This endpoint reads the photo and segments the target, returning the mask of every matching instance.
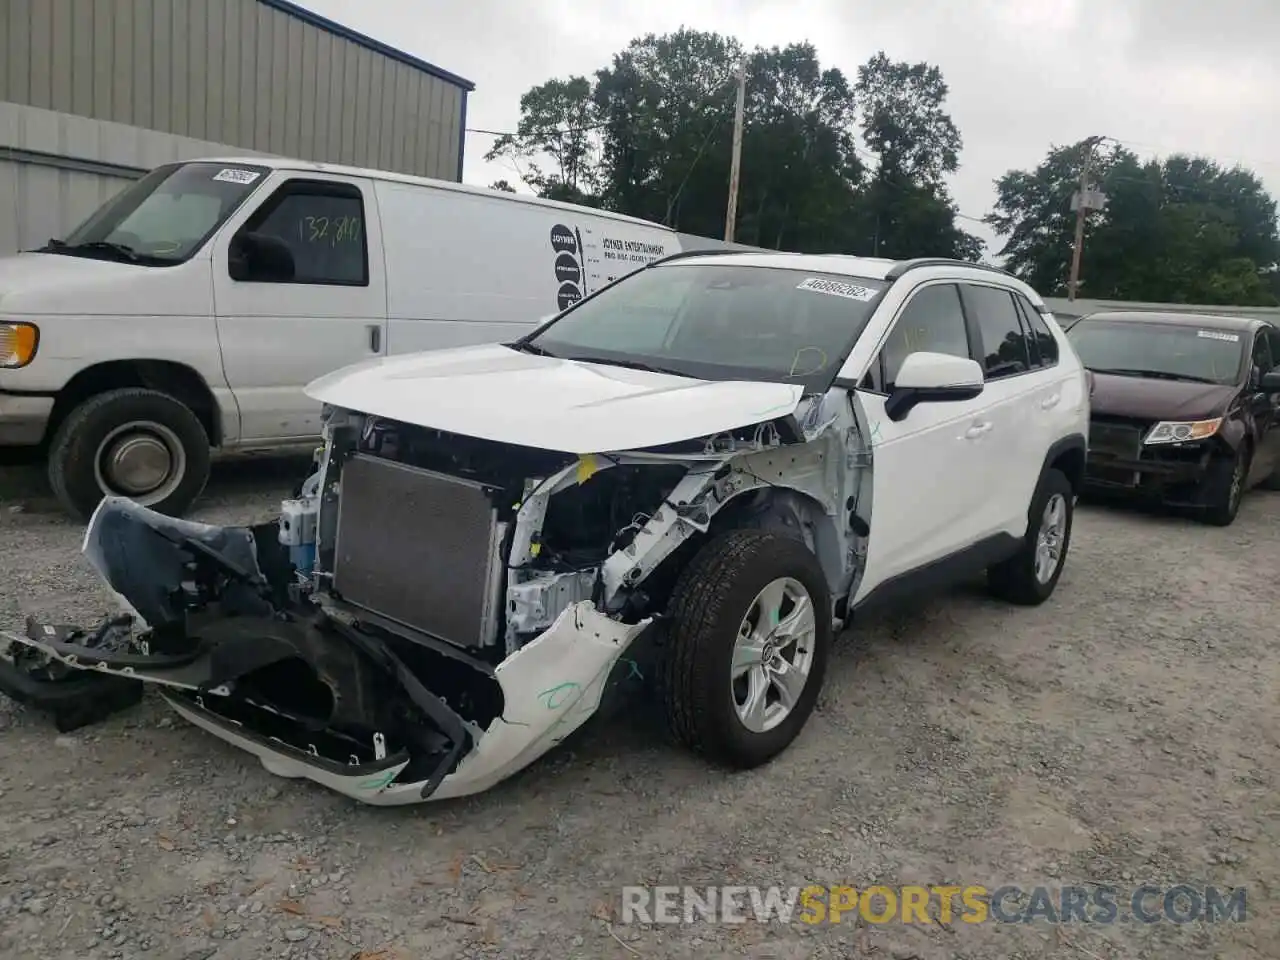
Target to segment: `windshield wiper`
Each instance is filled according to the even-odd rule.
[[[1170,372],[1135,368],[1090,368],[1093,372],[1101,374],[1151,378],[1168,380],[1214,384],[1219,383],[1214,379]]]
[[[520,352],[524,352],[540,356],[556,358],[557,355],[542,347],[527,341],[516,341],[505,345],[510,349]]]
[[[668,368],[655,365],[642,361],[630,359],[608,359],[586,356],[571,356],[564,358],[571,361],[609,365],[655,373],[688,377],[688,374]]]
[[[59,243],[56,249],[66,252],[73,252],[78,250],[113,253],[118,257],[134,263],[141,262],[145,256],[126,244],[102,240],[73,244]]]

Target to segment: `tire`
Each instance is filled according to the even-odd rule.
[[[74,409],[56,429],[48,455],[48,478],[54,494],[66,511],[86,522],[105,495],[124,496],[166,515],[181,516],[201,494],[209,478],[211,454],[208,435],[197,417],[186,405],[166,394],[148,389],[124,388],[95,395]],[[151,453],[162,448],[170,464],[164,480],[152,487],[131,489],[110,482],[110,468],[103,469],[109,452],[130,443]]]
[[[1049,469],[1044,474],[1030,504],[1028,529],[1022,545],[1014,556],[987,571],[989,590],[999,598],[1018,605],[1033,606],[1044,603],[1053,593],[1063,570],[1069,549],[1075,502],[1074,489],[1065,474],[1056,469]],[[1057,532],[1046,546],[1056,563],[1047,579],[1036,575],[1042,545],[1041,538],[1051,517],[1047,509],[1055,503],[1062,519],[1056,526]],[[1056,543],[1056,555],[1051,551]]]
[[[1242,444],[1233,457],[1219,458],[1211,463],[1204,487],[1205,506],[1200,515],[1201,520],[1210,525],[1224,527],[1231,525],[1236,519],[1243,496],[1251,459],[1250,450]]]
[[[736,769],[750,769],[768,762],[792,744],[813,711],[822,685],[833,634],[830,595],[823,570],[814,554],[798,539],[758,530],[735,530],[714,538],[698,552],[677,581],[669,607],[670,628],[658,671],[659,693],[674,740],[717,764]],[[740,629],[749,615],[758,612],[757,600],[766,587],[792,602],[806,593],[811,604],[813,629],[807,643],[787,643],[771,661],[775,667],[758,665],[745,671],[745,679],[735,684],[731,677]],[[738,710],[739,689],[768,679],[761,702],[778,714],[768,698],[784,690],[775,684],[780,657],[793,665],[807,663],[807,675],[787,713],[769,718],[764,711],[752,715],[766,722],[751,730]],[[784,602],[780,609],[784,623],[796,609]],[[776,648],[768,643],[766,653]]]

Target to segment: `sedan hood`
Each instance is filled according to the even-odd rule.
[[[1209,419],[1222,414],[1237,390],[1235,386],[1094,373],[1094,390],[1091,396],[1091,405],[1094,413],[1128,417],[1152,421]]]
[[[646,448],[735,429],[793,413],[802,397],[801,385],[740,381],[709,381],[522,353],[500,345],[484,345],[382,358],[346,367],[313,381],[305,391],[312,399],[346,409],[487,440],[577,454]]]

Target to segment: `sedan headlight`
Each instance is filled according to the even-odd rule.
[[[36,355],[39,341],[39,329],[33,324],[18,322],[0,323],[0,369],[16,369],[28,365]]]
[[[1198,421],[1166,421],[1157,423],[1148,433],[1144,440],[1145,444],[1177,443],[1201,440],[1213,436],[1218,430],[1222,422],[1222,418]]]

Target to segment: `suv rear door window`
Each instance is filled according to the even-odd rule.
[[[981,361],[986,379],[993,380],[1026,372],[1031,368],[1031,358],[1028,341],[1010,291],[994,287],[966,283],[961,286],[967,314],[979,333],[983,357]]]
[[[1032,363],[1044,367],[1051,367],[1057,364],[1059,357],[1059,346],[1040,313],[1025,297],[1015,293],[1014,299],[1023,320],[1024,326],[1029,332],[1029,343]]]

